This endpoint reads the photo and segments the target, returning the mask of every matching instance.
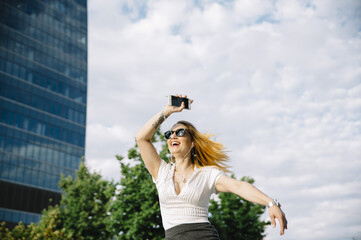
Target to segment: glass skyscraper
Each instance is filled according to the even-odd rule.
[[[38,221],[42,210],[50,204],[58,203],[61,196],[61,191],[57,185],[61,174],[74,176],[84,153],[86,124],[87,80],[87,4],[86,0],[0,0],[0,221],[6,221],[10,226],[21,221],[25,224]]]

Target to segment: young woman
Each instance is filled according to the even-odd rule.
[[[231,192],[249,201],[269,207],[269,213],[272,225],[276,226],[275,218],[277,218],[281,228],[280,232],[281,236],[287,228],[287,221],[279,203],[266,195],[249,183],[236,180],[225,175],[226,167],[225,162],[228,158],[224,151],[224,146],[211,140],[209,135],[200,133],[192,124],[186,121],[181,121],[175,124],[165,135],[168,147],[172,155],[171,163],[167,163],[161,159],[150,140],[158,128],[171,114],[182,111],[184,107],[184,102],[180,107],[176,107],[167,105],[164,109],[149,120],[136,135],[136,139],[141,155],[148,170],[152,176],[158,191],[163,225],[165,229],[165,240],[176,240],[180,239],[215,240],[220,239],[216,229],[208,222],[208,208],[211,194],[221,192]]]

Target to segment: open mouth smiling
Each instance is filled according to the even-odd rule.
[[[171,142],[171,146],[173,147],[181,145],[179,144],[181,143],[177,142],[173,141],[175,142]]]

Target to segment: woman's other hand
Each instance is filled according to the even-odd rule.
[[[276,205],[275,205],[269,208],[269,214],[271,222],[271,224],[275,229],[276,225],[276,221],[275,219],[277,218],[279,222],[280,226],[280,235],[284,235],[284,230],[287,229],[287,221],[286,217],[284,213],[281,209],[281,208]]]

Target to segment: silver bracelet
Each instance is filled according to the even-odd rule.
[[[275,205],[278,205],[276,206],[281,207],[281,204],[277,201],[279,200],[275,199],[273,200],[269,203],[268,203],[267,207],[269,208]]]

